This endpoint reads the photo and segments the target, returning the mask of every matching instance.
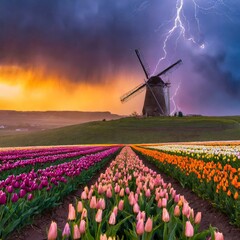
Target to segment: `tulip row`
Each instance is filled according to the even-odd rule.
[[[68,219],[63,229],[58,229],[56,222],[52,221],[48,233],[48,240],[63,239],[100,239],[104,240],[109,239],[161,239],[165,240],[174,239],[206,239],[206,237],[211,237],[208,239],[223,239],[222,233],[218,232],[212,227],[202,232],[198,231],[199,225],[201,221],[201,213],[199,212],[195,215],[184,196],[180,196],[170,184],[165,183],[160,174],[146,167],[130,147],[125,147],[103,174],[101,174],[97,182],[89,188],[86,186],[83,191],[75,206],[69,203]]]
[[[189,157],[170,154],[135,146],[134,149],[147,157],[152,161],[163,171],[177,179],[182,185],[190,188],[204,198],[210,199],[216,206],[229,215],[231,221],[240,227],[240,220],[238,216],[240,215],[240,199],[239,195],[240,183],[239,178],[240,168],[236,169],[229,164],[224,164],[220,162],[208,161],[200,160]]]
[[[17,168],[18,170],[23,167],[30,166],[31,168],[37,164],[40,164],[42,168],[42,164],[49,163],[53,163],[60,160],[65,161],[66,159],[70,159],[75,157],[79,157],[87,154],[91,154],[95,152],[102,151],[110,147],[102,146],[100,147],[87,147],[79,148],[79,149],[72,152],[72,149],[70,152],[66,153],[58,153],[53,155],[43,156],[28,159],[20,160],[16,160],[11,162],[9,161],[6,163],[0,164],[0,173],[5,172],[4,176],[2,173],[1,179],[3,179],[5,175],[10,173],[5,171],[15,169]],[[27,170],[23,169],[24,173]],[[1,182],[0,185],[1,187]]]
[[[118,151],[119,147],[115,146],[100,152],[82,157],[78,159],[67,162],[35,171],[33,170],[27,173],[23,173],[18,175],[11,175],[5,180],[1,181],[0,192],[0,239],[3,238],[16,228],[22,225],[32,217],[32,215],[40,212],[44,209],[55,205],[62,197],[68,194],[75,189],[76,189],[79,184],[85,184],[94,173],[98,170]]]
[[[159,150],[164,152],[181,156],[188,156],[196,159],[200,159],[206,161],[210,161],[219,162],[219,161],[224,164],[228,163],[235,167],[240,167],[240,145],[223,146],[217,146],[195,145],[163,145],[161,146],[155,145],[151,146],[148,146],[148,148],[153,149]]]
[[[38,147],[24,149],[20,148],[21,149],[7,150],[0,151],[0,161],[4,163],[4,162],[17,160],[22,159],[32,158],[36,157],[53,155],[61,153],[66,153],[85,149],[90,148],[90,146],[71,146],[63,147],[60,146],[56,147],[46,147],[36,148]]]

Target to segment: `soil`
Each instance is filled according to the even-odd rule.
[[[184,195],[188,202],[191,208],[193,208],[195,213],[202,212],[202,219],[200,229],[201,230],[208,228],[210,225],[215,227],[224,234],[224,240],[240,240],[240,228],[235,227],[229,223],[229,218],[211,205],[211,203],[199,197],[193,192],[189,189],[183,188],[178,181],[174,179],[159,171],[159,169],[153,164],[141,158],[146,166],[161,174],[165,182],[171,183],[173,187],[179,194]],[[43,240],[47,239],[47,230],[49,227],[52,220],[56,221],[59,228],[63,229],[65,224],[67,220],[68,212],[68,205],[75,202],[75,198],[79,198],[84,187],[85,186],[79,186],[79,189],[68,196],[64,200],[59,206],[43,212],[42,214],[35,217],[32,224],[25,227],[15,232],[7,238],[10,240]],[[91,179],[87,185],[89,186],[95,183],[102,172],[104,172],[110,163],[109,163],[97,174]]]

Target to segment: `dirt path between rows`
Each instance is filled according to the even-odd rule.
[[[240,228],[235,227],[229,224],[229,220],[226,215],[220,212],[216,209],[207,201],[202,199],[190,190],[182,187],[178,181],[174,179],[159,171],[157,167],[153,164],[141,158],[144,162],[145,165],[157,172],[160,173],[165,181],[171,183],[174,188],[179,194],[184,195],[187,200],[189,204],[194,210],[195,214],[196,213],[201,210],[202,214],[202,220],[200,229],[202,230],[207,228],[211,225],[218,228],[220,232],[224,233],[225,240],[240,240]],[[56,221],[59,228],[63,229],[65,224],[67,220],[68,212],[68,207],[69,203],[75,203],[75,197],[79,198],[84,187],[85,186],[79,186],[79,189],[68,196],[64,199],[63,203],[59,206],[43,212],[42,214],[35,217],[32,224],[25,227],[15,232],[7,238],[10,240],[43,240],[47,239],[47,230],[49,227],[52,220]],[[105,172],[106,168],[109,166],[110,162],[106,164],[106,166],[89,181],[87,185],[89,186],[95,183],[102,172]]]

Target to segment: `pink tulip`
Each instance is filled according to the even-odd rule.
[[[136,231],[137,235],[142,235],[144,232],[144,221],[142,218],[138,220],[136,227]]]
[[[81,216],[81,220],[82,219],[87,217],[87,209],[85,208],[83,208]]]
[[[151,232],[152,231],[153,223],[152,219],[149,217],[146,222],[145,227],[145,231],[147,232]]]
[[[214,239],[217,240],[224,240],[224,237],[222,233],[220,232],[214,232]]]
[[[116,205],[113,209],[113,211],[115,215],[116,217],[118,213],[118,207]]]
[[[88,194],[88,199],[91,199],[92,198],[93,190],[91,189]]]
[[[68,216],[68,220],[75,220],[76,218],[75,208],[74,208],[72,204],[69,204],[69,211]]]
[[[115,193],[119,193],[120,191],[120,186],[116,184],[115,188],[114,189]]]
[[[138,202],[138,197],[139,197],[138,193],[135,193],[134,197],[136,202]]]
[[[188,237],[192,237],[194,234],[194,229],[190,221],[188,221],[186,222],[185,231],[185,236]]]
[[[162,200],[163,199],[159,198],[157,206],[159,207],[157,208],[161,208],[162,206]]]
[[[102,220],[102,209],[98,209],[98,210],[95,217],[96,222],[100,223]]]
[[[129,187],[128,186],[125,190],[126,194],[129,195],[130,191]]]
[[[88,197],[86,192],[84,190],[81,195],[81,198],[82,200],[86,200]]]
[[[170,218],[169,214],[166,208],[163,208],[162,216],[162,220],[165,222],[169,222]]]
[[[66,223],[63,231],[62,234],[63,237],[69,237],[71,233],[69,223]]]
[[[79,230],[81,234],[85,233],[86,229],[86,221],[82,219],[82,220],[80,221]]]
[[[84,190],[86,193],[87,195],[89,192],[88,186],[87,185],[86,187],[85,185]]]
[[[108,187],[106,194],[107,198],[111,198],[112,196],[112,190],[109,188]]]
[[[201,212],[198,212],[195,217],[194,223],[197,224],[199,224],[201,222],[201,218],[202,216]]]
[[[90,208],[95,209],[97,204],[96,196],[93,196],[91,199],[90,204]]]
[[[122,188],[119,193],[120,198],[121,197],[124,197],[124,188]]]
[[[178,193],[176,196],[175,194],[174,201],[176,203],[178,203],[180,198],[180,195]]]
[[[167,199],[166,198],[162,198],[162,207],[166,207],[167,205]]]
[[[145,195],[147,198],[151,197],[151,193],[150,189],[147,189],[145,193]]]
[[[105,235],[107,234],[102,235],[101,233],[100,238],[100,240],[108,240],[107,236]]]
[[[190,212],[190,210],[189,206],[187,202],[184,202],[182,210],[182,214],[186,216],[189,216]]]
[[[129,203],[132,207],[134,205],[136,201],[134,196],[133,193],[134,192],[131,192],[128,197]]]
[[[98,190],[99,195],[100,194],[104,193],[104,190],[102,185],[100,184],[99,183]]]
[[[104,210],[106,206],[105,201],[105,199],[104,198],[100,198],[97,203],[96,208],[99,209],[103,209]]]
[[[73,228],[73,239],[80,239],[80,237],[81,235],[78,227],[76,223]]]
[[[123,210],[124,206],[124,200],[120,200],[118,206],[118,208],[121,212]]]
[[[177,204],[174,209],[174,216],[179,217],[181,213],[180,210],[179,206]]]
[[[114,212],[112,212],[109,219],[109,224],[111,225],[115,225],[116,221],[116,216]]]
[[[140,207],[139,207],[138,203],[135,203],[133,206],[133,211],[134,213],[138,213],[140,211]]]
[[[77,206],[77,212],[81,213],[83,209],[83,205],[81,201],[78,201]]]
[[[53,240],[57,239],[57,226],[56,222],[52,221],[48,232],[48,240]]]

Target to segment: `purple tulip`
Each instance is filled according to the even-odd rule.
[[[0,191],[0,206],[2,204],[6,204],[7,198],[5,192],[4,193],[1,189]]]
[[[19,197],[22,198],[26,195],[26,191],[23,189],[21,189],[19,193]]]
[[[17,202],[19,198],[17,193],[13,193],[11,200],[13,203]]]
[[[10,184],[10,186],[7,186],[6,189],[8,193],[12,193],[13,192],[13,188]]]
[[[20,185],[18,181],[14,181],[13,184],[14,189],[15,188],[19,188]]]
[[[33,199],[33,194],[29,193],[31,194],[28,194],[27,200],[30,201]]]

